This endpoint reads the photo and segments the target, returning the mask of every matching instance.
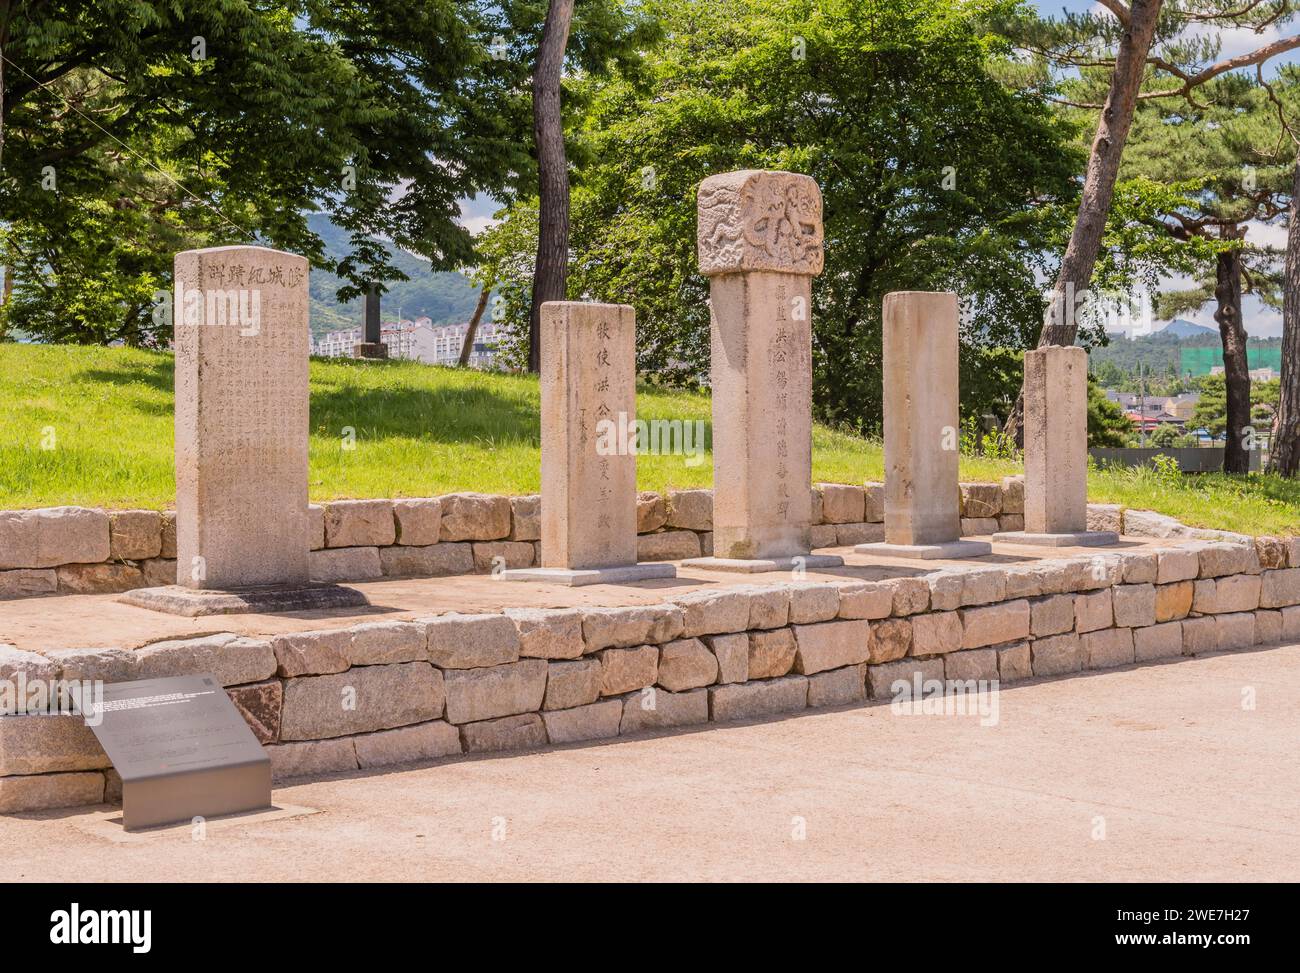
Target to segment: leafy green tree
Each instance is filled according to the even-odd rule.
[[[663,41],[647,51],[641,78],[616,77],[580,85],[590,104],[575,124],[569,296],[633,304],[637,308],[639,366],[666,381],[693,382],[708,374],[708,289],[695,264],[696,186],[711,173],[743,168],[785,169],[810,174],[822,189],[827,243],[825,272],[814,285],[814,400],[821,419],[867,431],[880,422],[880,304],[886,291],[905,289],[952,289],[963,296],[963,349],[1025,346],[1036,332],[1041,314],[1036,282],[1053,228],[1042,203],[1069,198],[1077,156],[1067,148],[1071,134],[1036,97],[1020,94],[992,76],[991,63],[1005,45],[986,31],[984,15],[1006,3],[990,0],[958,6],[939,0],[649,0],[644,6],[663,31]],[[508,218],[529,218],[530,205],[521,204]]]
[[[1133,426],[1119,405],[1107,398],[1094,376],[1090,375],[1088,381],[1088,410],[1087,414],[1088,442],[1090,447],[1100,447],[1121,448],[1128,445],[1133,433]]]

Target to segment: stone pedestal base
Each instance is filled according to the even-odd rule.
[[[623,584],[646,580],[676,577],[676,568],[669,562],[652,562],[613,567],[584,569],[550,568],[527,568],[506,570],[502,575],[506,580],[550,583],[574,587],[598,584]]]
[[[366,596],[356,589],[330,584],[307,584],[290,586],[270,586],[223,590],[193,589],[177,585],[132,590],[120,597],[120,602],[164,613],[189,617],[250,613],[269,613],[346,608],[370,605]]]
[[[1106,531],[1092,531],[1057,533],[1031,533],[1023,532],[997,532],[992,535],[992,541],[1029,546],[1054,547],[1064,547],[1081,546],[1090,547],[1115,545],[1119,543],[1119,536],[1116,532]]]
[[[376,359],[386,359],[389,357],[388,348],[383,342],[365,342],[354,345],[353,351],[353,358]]]
[[[884,542],[856,545],[854,551],[858,553],[890,557],[928,560],[935,559],[959,559],[979,557],[993,553],[991,543],[981,541],[955,540],[938,544],[902,545]]]
[[[786,557],[751,559],[712,557],[691,558],[682,562],[682,567],[693,567],[708,570],[744,573],[757,573],[794,570],[802,568],[826,568],[843,566],[843,560],[840,556],[808,554]]]

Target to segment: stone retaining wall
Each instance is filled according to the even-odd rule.
[[[463,493],[425,499],[346,500],[311,506],[312,534],[311,573],[318,581],[363,581],[389,576],[431,577],[491,572],[495,563],[507,568],[530,567],[539,560],[540,497]],[[176,583],[176,544],[174,511],[106,510],[70,506],[19,511],[0,511],[0,599],[57,593],[113,592]],[[676,560],[712,554],[712,490],[692,489],[664,493],[644,492],[638,496],[638,558],[643,561]],[[820,484],[813,489],[812,547],[826,548],[883,541],[883,485]],[[1015,476],[998,483],[969,483],[961,486],[963,535],[1023,529],[1023,479]],[[1121,508],[1095,507],[1098,529],[1121,530]],[[1160,523],[1161,536],[1173,536],[1174,530]]]
[[[257,638],[227,634],[151,644],[138,649],[55,650],[39,655],[0,645],[0,679],[101,679],[108,682],[205,672],[218,677],[269,753],[276,779],[469,754],[605,739],[643,731],[759,717],[889,697],[898,678],[1018,681],[1300,639],[1300,540],[1260,539],[1249,544],[1195,540],[1181,546],[1060,558],[1023,565],[939,569],[918,577],[730,586],[688,593],[650,606],[535,609],[366,623],[348,628]],[[89,729],[77,717],[0,717],[0,813],[113,801],[121,786]],[[333,521],[350,541],[373,528],[349,513]],[[383,522],[390,505],[375,501],[372,521]]]

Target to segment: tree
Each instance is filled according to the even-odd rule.
[[[1197,88],[1229,72],[1257,65],[1300,45],[1300,37],[1282,37],[1245,54],[1219,59],[1219,41],[1200,37],[1192,29],[1206,25],[1262,30],[1288,22],[1294,17],[1290,0],[1129,0],[1101,0],[1109,14],[1068,15],[1061,20],[1041,20],[1017,10],[1018,18],[1008,29],[1040,64],[1045,88],[1051,90],[1049,66],[1080,74],[1084,83],[1105,89],[1102,101],[1070,100],[1069,105],[1098,111],[1078,212],[1048,305],[1038,344],[1073,345],[1079,329],[1073,313],[1076,296],[1090,288],[1135,107],[1143,100],[1171,98],[1195,100]],[[1008,432],[1018,436],[1023,412],[1023,396],[1008,421]]]
[[[661,25],[664,39],[646,50],[642,75],[580,80],[572,90],[589,104],[574,116],[570,293],[637,307],[638,366],[662,381],[690,384],[708,375],[708,287],[696,268],[696,187],[709,174],[739,168],[783,169],[811,174],[822,189],[827,246],[825,271],[814,285],[814,399],[819,418],[864,431],[880,427],[880,302],[890,289],[952,289],[962,294],[964,361],[992,379],[1005,368],[1002,360],[975,354],[980,349],[1025,347],[1041,320],[1034,274],[1042,270],[1053,228],[1049,204],[1071,198],[1071,175],[1079,158],[1067,147],[1072,133],[1033,95],[1013,90],[991,73],[1006,44],[990,34],[983,19],[999,0],[955,6],[942,1],[846,0],[653,0],[644,7]],[[984,402],[1001,400],[1002,386],[963,374],[963,380]],[[532,220],[532,202],[513,208],[505,222]],[[522,326],[506,299],[504,322],[511,331]]]
[[[533,76],[533,100],[534,134],[538,164],[539,232],[529,320],[529,371],[540,371],[540,316],[542,304],[547,301],[562,301],[565,296],[569,239],[569,186],[561,109],[561,76],[574,4],[573,0],[550,0]]]
[[[1088,379],[1088,412],[1087,416],[1088,436],[1088,443],[1090,447],[1122,448],[1128,445],[1133,432],[1133,425],[1120,407],[1105,396],[1104,392],[1091,375]]]

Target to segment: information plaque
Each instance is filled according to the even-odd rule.
[[[217,680],[208,674],[106,684],[103,691],[102,718],[91,728],[122,779],[123,826],[126,831],[271,807],[271,761]]]

